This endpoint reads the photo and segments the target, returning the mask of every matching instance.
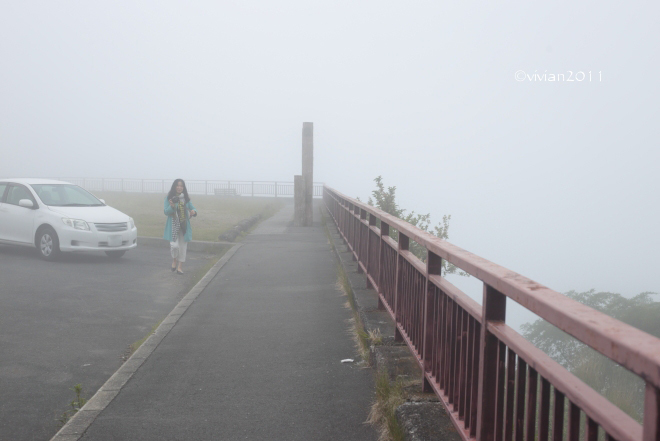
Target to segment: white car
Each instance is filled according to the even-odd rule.
[[[36,247],[44,259],[51,260],[56,258],[60,252],[95,251],[104,251],[109,257],[119,258],[128,250],[134,249],[137,245],[137,230],[131,217],[109,206],[79,186],[67,182],[42,179],[0,179],[0,243]]]

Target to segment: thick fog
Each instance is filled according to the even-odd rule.
[[[381,174],[386,185],[396,185],[399,204],[409,210],[431,213],[434,223],[451,213],[450,241],[559,291],[597,289],[631,295],[646,291],[660,291],[659,220],[660,108],[660,7],[657,2],[503,2],[236,2],[164,1],[96,2],[4,1],[0,7],[0,177],[104,177],[290,181],[301,172],[301,131],[304,120],[314,122],[315,178],[350,196],[366,200],[374,187],[373,178]]]

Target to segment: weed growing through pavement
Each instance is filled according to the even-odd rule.
[[[348,320],[350,326],[348,331],[355,342],[355,346],[359,356],[360,356],[361,360],[358,364],[363,365],[369,365],[370,361],[370,355],[368,343],[366,339],[366,335],[359,325],[359,322],[356,321],[355,317]]]
[[[60,426],[64,426],[70,419],[74,415],[84,406],[87,401],[82,395],[83,389],[80,383],[74,386],[72,390],[75,392],[76,397],[70,404],[71,409],[64,412],[58,419]]]
[[[379,327],[375,329],[371,330],[368,331],[368,338],[372,346],[382,345],[383,341],[382,335]]]
[[[366,364],[370,364],[370,344],[369,335],[365,330],[356,307],[354,296],[347,276],[341,265],[337,266],[338,277],[336,285],[338,290],[345,296],[348,298],[345,307],[351,310],[353,316],[349,321],[350,325],[350,332],[356,344],[359,356],[362,358],[362,362]]]
[[[133,353],[137,351],[142,344],[152,335],[153,335],[164,319],[153,325],[150,332],[145,336],[141,339],[133,343],[129,346],[129,350],[124,354],[123,359],[125,362]]]
[[[379,428],[379,441],[404,441],[404,433],[396,418],[396,409],[405,402],[403,382],[399,378],[395,381],[391,381],[386,371],[379,371],[376,376],[375,386],[376,392],[376,398],[372,406],[368,417],[367,422]]]

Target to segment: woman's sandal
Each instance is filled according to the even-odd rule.
[[[176,266],[172,266],[174,267],[171,267],[171,270],[172,272],[176,271]]]
[[[179,270],[175,271],[178,272],[176,273],[182,275],[185,273],[183,271]]]

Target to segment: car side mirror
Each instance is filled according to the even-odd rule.
[[[18,204],[19,206],[27,208],[33,208],[34,206],[33,202],[29,199],[21,199]]]

